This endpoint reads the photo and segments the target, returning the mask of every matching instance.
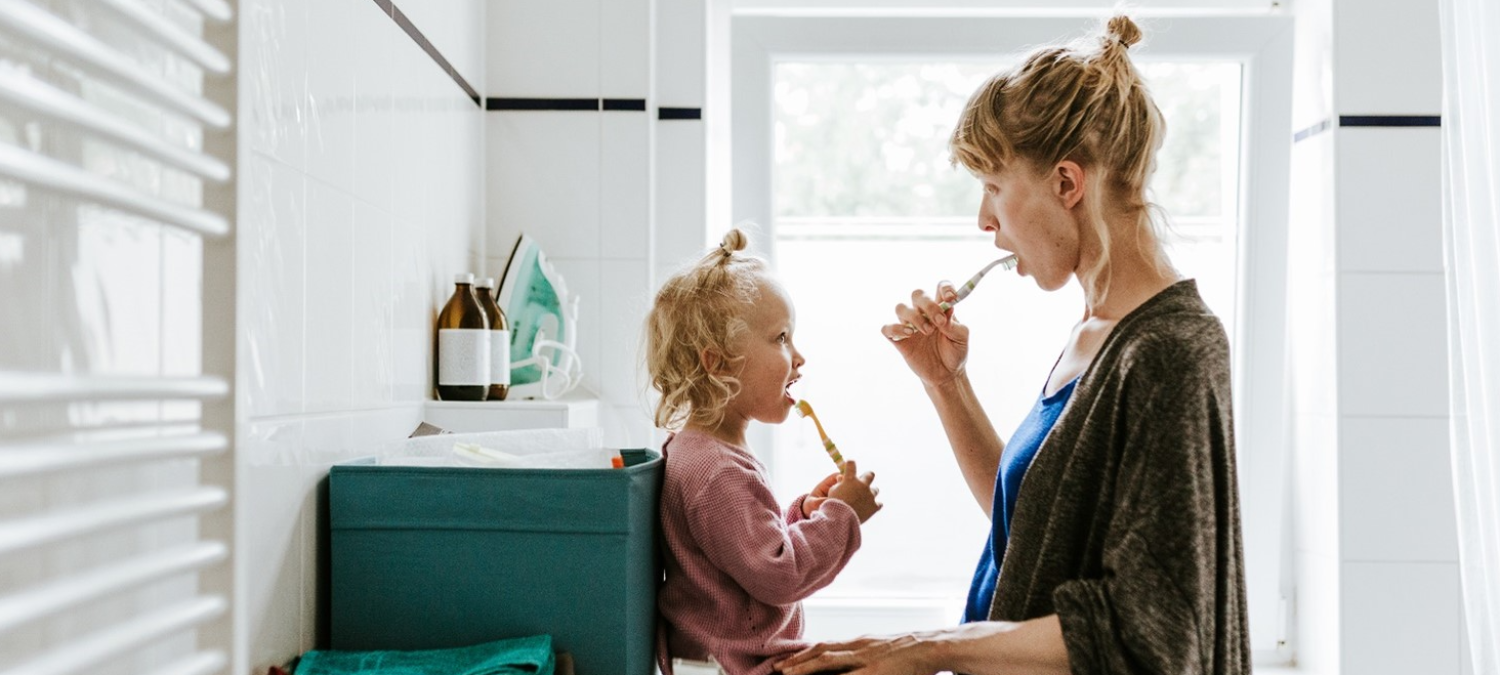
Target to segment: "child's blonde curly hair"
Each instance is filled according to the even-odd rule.
[[[712,428],[723,420],[726,403],[739,392],[740,382],[731,374],[744,357],[735,351],[736,338],[748,327],[742,316],[760,295],[760,281],[769,264],[760,257],[737,253],[745,248],[749,240],[739,228],[731,229],[718,246],[692,266],[670,277],[657,293],[646,321],[646,363],[651,385],[662,394],[653,414],[656,426],[676,431],[688,423]],[[711,373],[705,366],[701,355],[707,349],[719,353],[722,367]]]

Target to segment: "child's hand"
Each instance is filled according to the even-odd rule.
[[[871,486],[875,474],[871,472],[856,476],[856,468],[854,460],[848,460],[844,464],[842,474],[829,492],[829,498],[843,501],[854,509],[861,523],[865,522],[875,513],[883,507],[876,499],[880,490]]]
[[[802,507],[804,517],[811,517],[828,497],[830,490],[840,477],[840,473],[832,473],[821,481],[803,500]]]

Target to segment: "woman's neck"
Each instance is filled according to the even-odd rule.
[[[1118,321],[1151,298],[1180,280],[1180,276],[1172,268],[1163,269],[1154,255],[1159,249],[1159,244],[1153,239],[1142,243],[1138,237],[1117,237],[1110,242],[1110,267],[1103,272],[1102,284],[1082,283],[1085,297],[1085,320]],[[1122,228],[1112,227],[1113,232],[1142,231],[1139,227]],[[1080,269],[1089,269],[1093,261],[1086,261]]]

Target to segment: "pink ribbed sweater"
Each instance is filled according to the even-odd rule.
[[[842,501],[828,500],[809,518],[803,516],[800,496],[783,513],[776,503],[761,463],[746,449],[730,445],[701,432],[683,431],[669,438],[663,448],[666,464],[661,500],[665,579],[658,596],[662,633],[657,656],[663,673],[671,675],[671,658],[706,660],[712,655],[729,675],[764,675],[771,672],[772,660],[802,649],[803,615],[800,601],[831,582],[861,544],[859,522],[854,510]]]

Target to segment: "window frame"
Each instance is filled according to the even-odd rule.
[[[1286,15],[1222,15],[1156,16],[1142,20],[1147,40],[1132,50],[1138,58],[1154,60],[1235,60],[1243,65],[1237,243],[1239,271],[1234,390],[1242,528],[1245,550],[1252,648],[1258,666],[1291,662],[1286,635],[1291,617],[1292,578],[1283,572],[1286,538],[1283,523],[1288,431],[1285,333],[1286,263],[1291,137],[1293,19]],[[969,59],[1000,54],[1023,54],[1033,46],[1076,38],[1098,27],[1098,17],[937,16],[809,16],[738,13],[730,18],[730,222],[754,221],[765,234],[760,248],[774,263],[776,254],[772,204],[773,138],[772,70],[779,61],[845,59]],[[770,430],[752,424],[750,444],[769,448]]]

